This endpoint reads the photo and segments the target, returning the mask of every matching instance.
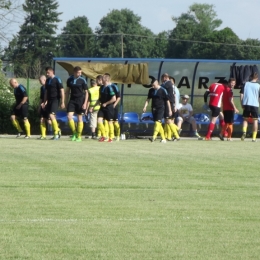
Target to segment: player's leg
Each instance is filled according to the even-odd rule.
[[[208,130],[206,135],[205,140],[210,140],[211,138],[211,136],[214,130],[217,119],[220,113],[220,109],[219,107],[211,106],[211,105],[209,106],[212,112],[212,116],[211,121],[208,127]]]
[[[118,107],[114,108],[114,116],[113,121],[114,119],[114,126],[116,141],[119,141],[120,139],[120,126],[118,120],[118,108],[116,108]]]
[[[191,116],[188,121],[191,125],[192,126],[193,136],[196,137],[200,138],[200,136],[197,130],[197,126],[195,118],[192,116]]]
[[[97,111],[92,111],[94,112],[90,113],[90,124],[92,139],[96,139],[97,138],[96,136],[97,120]],[[99,130],[100,135],[98,135],[99,139],[101,136],[101,134]]]
[[[77,132],[77,137],[76,141],[80,142],[82,140],[81,137],[82,139],[82,134],[84,126],[83,119],[83,115],[85,114],[86,110],[82,109],[83,103],[84,103],[84,99],[80,99],[78,100],[77,100],[76,104],[75,111],[77,114],[78,119]]]
[[[23,131],[20,125],[18,119],[17,121],[17,117],[19,114],[17,110],[17,109],[14,108],[12,111],[10,119],[12,124],[15,128],[17,131],[18,132],[16,137],[18,138],[19,137],[23,134]]]
[[[101,142],[105,141],[106,139],[105,134],[105,130],[103,122],[104,114],[104,113],[102,106],[98,112],[97,117],[97,127],[99,132],[100,130],[100,134],[101,134],[99,139],[97,139]]]
[[[30,124],[28,118],[28,106],[29,105],[25,104],[20,108],[21,112],[21,117],[23,118],[24,126],[26,134],[25,138],[30,138],[31,134],[30,128]]]
[[[252,130],[252,141],[255,142],[256,142],[257,133],[258,129],[258,107],[251,107],[251,114],[253,119]]]
[[[77,132],[75,124],[73,117],[75,110],[75,105],[76,105],[74,101],[72,100],[70,100],[67,107],[67,112],[68,124],[70,128],[72,133],[72,137],[71,139],[72,141],[76,141],[77,136]]]
[[[113,105],[110,105],[105,108],[105,118],[108,122],[109,130],[109,137],[108,142],[112,142],[113,141],[114,133],[114,123],[113,125],[114,117],[114,109]]]
[[[244,106],[243,115],[243,119],[242,132],[241,141],[245,141],[243,140],[247,137],[246,136],[248,125],[248,119],[251,115],[251,113],[249,107],[250,106]]]
[[[56,118],[56,113],[58,109],[59,101],[57,100],[49,100],[47,104],[47,109],[48,115],[52,123],[52,127],[54,134],[53,140],[58,140],[59,138],[58,133],[59,129],[58,124]]]

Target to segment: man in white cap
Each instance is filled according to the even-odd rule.
[[[184,95],[183,94],[181,103],[179,104],[178,111],[179,113],[177,119],[177,125],[179,129],[181,129],[182,123],[185,121],[191,124],[192,126],[193,133],[194,137],[201,138],[197,131],[197,127],[195,118],[191,115],[193,115],[193,109],[191,105],[191,104],[188,103],[189,97],[188,95]]]

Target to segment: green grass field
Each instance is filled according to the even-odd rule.
[[[152,144],[145,140],[129,140],[111,143],[101,143],[87,139],[80,143],[72,142],[65,136],[59,141],[40,141],[33,139],[29,140],[1,137],[0,145],[0,259],[221,259],[259,259],[260,249],[260,190],[259,165],[260,143],[235,141],[233,142],[184,140],[162,144],[158,141]]]

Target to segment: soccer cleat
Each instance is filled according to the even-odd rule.
[[[15,137],[17,138],[21,137],[23,134],[23,132],[18,132],[17,136]]]
[[[195,134],[194,132],[194,137],[200,138],[201,137],[198,133],[197,131]]]
[[[116,138],[116,141],[120,141],[120,137],[118,135]]]
[[[178,132],[179,136],[181,134],[182,130],[183,129],[179,129]]]
[[[202,137],[198,137],[198,140],[204,140],[204,138]]]
[[[256,139],[252,139],[252,142],[257,142],[257,140]]]
[[[167,141],[172,141],[172,139],[166,138]]]
[[[222,134],[219,134],[219,137],[221,141],[224,141],[224,138]]]
[[[28,139],[31,137],[27,135],[23,138]]]
[[[76,141],[77,137],[76,133],[75,135],[74,133],[71,138],[71,141]]]
[[[74,140],[77,142],[81,142],[82,140],[82,138],[80,137],[78,137]]]
[[[100,142],[104,142],[105,141],[105,137],[101,137],[98,141]]]
[[[166,143],[167,141],[164,139],[159,142],[163,143]]]
[[[246,133],[244,132],[241,137],[241,141],[244,141],[246,137]]]
[[[110,137],[107,141],[108,143],[112,143],[113,141]]]
[[[234,141],[230,138],[227,138],[227,141]]]
[[[36,139],[40,140],[46,140],[46,137],[40,136],[40,137]]]
[[[176,142],[174,141],[180,141],[180,138],[173,137],[172,141]]]
[[[61,130],[59,128],[58,133],[58,137],[61,138]]]
[[[205,137],[203,140],[208,141],[212,141],[212,139],[210,138]]]
[[[155,140],[154,138],[149,138],[149,141],[153,143]]]
[[[55,135],[52,140],[56,140],[54,141],[59,140],[59,136],[57,135]]]

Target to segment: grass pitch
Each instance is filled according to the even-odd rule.
[[[0,259],[258,259],[260,252],[260,190],[259,165],[260,143],[243,142],[239,141],[229,142],[214,141],[210,142],[187,140],[162,144],[157,141],[152,144],[145,140],[128,140],[109,144],[85,139],[80,143],[72,142],[64,136],[61,141],[44,141],[9,138],[0,138]]]

